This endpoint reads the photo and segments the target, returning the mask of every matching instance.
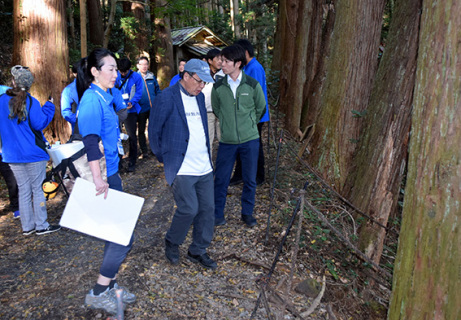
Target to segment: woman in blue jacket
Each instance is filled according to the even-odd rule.
[[[58,231],[61,227],[57,225],[50,225],[47,221],[46,201],[42,188],[42,184],[46,175],[46,165],[49,157],[45,149],[45,139],[41,131],[53,120],[55,108],[50,100],[42,108],[39,102],[28,93],[34,79],[32,74],[27,67],[16,65],[11,70],[13,77],[13,88],[8,90],[0,98],[0,135],[2,143],[3,161],[9,164],[18,184],[20,217],[24,236],[35,233],[40,235]]]
[[[121,146],[119,124],[119,120],[112,104],[113,98],[109,91],[113,88],[117,77],[117,64],[114,54],[106,49],[100,48],[95,50],[88,56],[85,70],[79,70],[78,83],[78,91],[81,92],[82,87],[86,89],[81,97],[77,115],[79,128],[87,154],[89,164],[97,194],[107,196],[109,188],[122,191],[122,182],[118,170],[119,159],[118,151]],[[131,248],[133,240],[133,236],[128,246],[123,246],[106,240],[103,260],[99,276],[95,285],[86,296],[85,304],[91,308],[103,309],[114,315],[117,311],[115,289],[120,288],[117,283],[116,278],[119,268]],[[102,177],[99,159],[103,156],[98,147],[98,140],[102,141],[107,168],[107,182]],[[122,299],[124,303],[132,303],[136,301],[136,296],[124,289]],[[80,74],[85,75],[81,78]]]

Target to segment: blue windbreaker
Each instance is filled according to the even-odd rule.
[[[55,105],[48,101],[42,108],[38,100],[28,94],[26,101],[26,108],[27,112],[26,119],[18,124],[17,117],[10,119],[9,101],[12,97],[4,93],[0,98],[0,134],[2,141],[2,152],[3,162],[8,163],[28,163],[49,160],[47,152],[37,145],[36,139],[40,139],[46,141],[41,131],[46,128],[53,118],[55,110]],[[37,138],[32,129],[39,131]]]

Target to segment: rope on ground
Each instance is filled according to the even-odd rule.
[[[375,224],[386,230],[386,231],[394,233],[395,235],[399,234],[395,231],[385,226],[370,216],[359,209],[355,206],[349,201],[341,195],[333,188],[318,174],[314,168],[313,168],[305,161],[296,154],[292,148],[288,147],[288,149],[298,160],[302,164],[320,181],[323,186],[329,190],[334,194],[342,201],[354,210],[361,215],[365,217]]]
[[[306,311],[302,313],[301,314],[302,317],[307,317],[311,314],[313,313],[320,303],[321,300],[324,294],[326,286],[326,280],[325,275],[324,273],[322,282],[323,281],[321,290],[319,294],[315,299],[312,304],[307,311]]]
[[[306,203],[312,211],[314,211],[323,223],[325,223],[329,229],[330,229],[351,249],[360,257],[375,268],[378,272],[390,279],[392,278],[392,275],[388,272],[375,263],[370,259],[354,245],[345,237],[344,237],[340,231],[335,228],[321,212],[317,209],[308,201]]]

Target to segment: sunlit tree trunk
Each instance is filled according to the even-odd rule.
[[[104,36],[103,19],[101,7],[100,0],[87,0],[88,15],[89,29],[89,39],[92,44],[98,46],[103,46]]]
[[[326,69],[326,77],[321,100],[321,109],[315,125],[315,131],[312,141],[313,148],[309,160],[340,193],[343,188],[344,184],[353,167],[352,158],[355,153],[361,126],[361,120],[354,117],[355,113],[362,113],[366,108],[370,95],[373,81],[377,67],[377,57],[384,6],[384,0],[371,1],[363,0],[352,1],[340,0],[335,2],[336,17]]]
[[[394,270],[393,287],[388,318],[393,320],[400,319],[459,319],[461,312],[461,217],[460,201],[461,197],[461,68],[461,40],[460,36],[461,22],[459,16],[461,5],[459,1],[438,1],[436,6],[432,1],[423,0],[412,121],[412,129],[402,225]]]
[[[148,36],[147,38],[148,32],[146,22],[145,12],[145,8],[143,4],[137,2],[131,4],[131,10],[135,18],[139,25],[136,36],[135,41],[136,51],[136,56],[140,56],[144,54],[148,51]]]
[[[81,56],[82,58],[87,56],[88,55],[87,42],[87,29],[86,25],[87,21],[86,14],[86,1],[84,0],[80,0],[79,5],[80,3],[80,38]]]
[[[240,25],[238,21],[239,9],[239,0],[230,0],[230,8],[231,24],[232,30],[235,38],[237,39],[241,38]]]
[[[14,5],[13,20],[14,30],[13,63],[29,66],[36,79],[31,89],[31,94],[44,104],[50,95],[54,98],[54,102],[57,107],[54,119],[46,129],[45,134],[51,140],[67,141],[70,134],[68,127],[60,112],[60,95],[67,82],[68,76],[68,58],[67,27],[65,5],[65,1],[61,0],[15,0]]]
[[[345,192],[352,203],[385,226],[390,215],[396,208],[403,174],[406,163],[411,120],[411,110],[416,72],[416,65],[421,4],[422,0],[398,1],[391,23],[386,49],[379,66],[373,89],[364,120],[365,124],[359,143],[359,150],[354,159],[356,170],[350,175],[346,184]],[[368,222],[360,231],[360,247],[375,263],[379,263],[386,233],[384,229],[375,224]]]
[[[161,88],[162,89],[168,86],[170,81],[173,76],[174,69],[173,52],[173,48],[171,36],[171,28],[169,16],[160,12],[154,17],[156,39],[153,45],[153,51],[151,65],[155,66],[157,79]],[[166,3],[166,0],[154,0],[157,7],[164,7]]]

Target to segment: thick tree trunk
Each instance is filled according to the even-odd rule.
[[[461,155],[460,151],[461,139],[461,41],[460,37],[461,23],[459,16],[461,5],[459,1],[438,1],[437,6],[431,1],[423,0],[419,41],[417,68],[412,120],[412,131],[402,225],[394,271],[393,288],[388,318],[393,320],[398,319],[459,319],[461,312],[461,271],[460,267],[461,255],[461,212],[459,202],[461,198]]]
[[[156,65],[156,75],[161,89],[168,87],[170,81],[173,76],[174,71],[173,50],[171,35],[170,19],[167,15],[161,16],[156,16],[154,21],[155,25],[155,31],[157,38],[153,46],[153,51],[151,65]],[[161,7],[165,6],[165,0],[156,0],[156,5]]]
[[[390,215],[396,208],[404,169],[406,165],[411,119],[411,109],[413,98],[413,91],[416,73],[416,65],[421,4],[423,0],[409,0],[398,2],[391,23],[386,50],[380,63],[370,101],[364,117],[365,125],[359,144],[359,153],[353,158],[357,169],[349,176],[345,192],[356,206],[382,224],[386,225]],[[367,223],[360,231],[360,247],[375,263],[379,264],[386,231],[375,224]]]
[[[67,141],[70,134],[67,123],[60,114],[60,99],[61,93],[67,82],[68,76],[68,57],[67,28],[65,2],[61,0],[15,0],[13,17],[14,31],[13,63],[28,66],[36,77],[30,93],[44,105],[50,95],[54,98],[56,109],[54,118],[45,131],[47,138],[52,141],[56,140]]]
[[[137,30],[135,39],[136,53],[136,57],[143,55],[147,52],[148,48],[148,31],[146,23],[145,14],[145,9],[143,4],[137,3],[131,3],[131,10],[139,26],[138,30]]]
[[[89,39],[92,44],[98,46],[103,46],[104,38],[103,18],[102,13],[101,7],[100,0],[87,0],[88,15],[89,29]]]
[[[294,135],[299,132],[303,107],[306,94],[303,91],[308,88],[308,84],[313,80],[318,60],[321,36],[322,14],[322,8],[321,1],[315,0],[293,0],[280,3],[279,20],[279,27],[281,31],[282,42],[280,47],[281,53],[277,54],[277,58],[283,57],[283,68],[280,68],[280,107],[286,113],[285,121],[287,129]]]
[[[341,0],[335,2],[336,15],[330,53],[326,67],[326,78],[322,95],[320,113],[316,122],[315,132],[313,136],[313,149],[310,161],[338,191],[342,191],[346,179],[352,168],[352,158],[355,152],[362,122],[355,118],[353,114],[364,112],[370,96],[373,79],[377,68],[377,58],[384,5],[384,0],[374,1],[373,3],[364,0],[350,1]]]
[[[326,69],[327,53],[330,52],[330,44],[335,22],[335,9],[333,4],[327,4],[325,0],[317,4],[316,12],[313,16],[312,30],[310,35],[312,45],[309,46],[309,55],[307,61],[306,68],[307,80],[303,87],[303,105],[301,117],[301,130],[303,131],[308,126],[314,124],[321,109],[320,102],[321,95],[325,78]],[[322,10],[321,14],[317,10]]]
[[[87,42],[87,29],[86,25],[87,21],[86,14],[86,1],[84,0],[80,0],[79,5],[80,3],[80,37],[81,55],[82,59],[88,55]]]

